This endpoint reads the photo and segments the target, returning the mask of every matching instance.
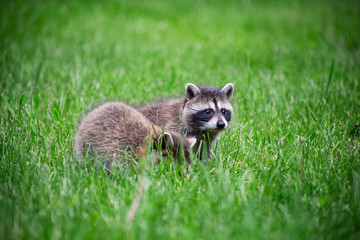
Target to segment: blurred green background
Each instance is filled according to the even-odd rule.
[[[360,1],[282,1],[278,0],[268,1],[155,1],[53,1],[2,1],[0,5],[0,215],[0,239],[7,239],[92,239],[239,239],[358,239],[360,235],[360,169],[359,156],[360,92],[360,13]],[[212,162],[194,163],[188,176],[178,176],[175,164],[168,163],[158,166],[148,166],[144,171],[148,185],[133,223],[126,222],[126,215],[137,190],[139,173],[120,174],[110,177],[104,172],[87,172],[77,167],[73,160],[72,148],[77,125],[85,112],[106,101],[118,100],[137,105],[169,97],[182,96],[185,84],[190,82],[218,88],[231,81],[235,86],[233,99],[234,113],[230,131],[225,132],[215,148],[216,156]]]

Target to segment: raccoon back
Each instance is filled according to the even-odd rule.
[[[168,99],[157,102],[152,103],[144,106],[139,107],[138,109],[148,120],[156,125],[178,133],[183,132],[181,125],[181,121],[180,119],[182,110],[185,102],[185,98],[180,98],[178,99]]]
[[[144,150],[147,140],[154,132],[154,128],[150,122],[139,112],[135,109],[125,104],[118,102],[111,102],[100,106],[86,115],[82,121],[79,127],[75,142],[75,155],[82,159],[84,151],[91,157],[91,150],[96,153],[107,154],[112,157],[117,157],[119,150],[130,155],[134,156],[138,154],[142,155],[146,153],[147,148]]]

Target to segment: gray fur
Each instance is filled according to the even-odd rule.
[[[169,148],[176,159],[179,153],[179,146],[182,145],[186,154],[194,144],[194,139],[183,139],[182,135],[178,133],[170,131],[164,132],[162,128],[152,123],[134,108],[123,103],[119,102],[108,102],[96,108],[87,114],[81,122],[76,137],[74,151],[77,158],[84,159],[84,153],[90,157],[92,152],[98,156],[104,156],[107,165],[114,161],[117,161],[121,155],[126,156],[131,156],[136,159],[144,156],[148,151],[149,143],[155,148],[159,147],[164,157],[170,154]]]

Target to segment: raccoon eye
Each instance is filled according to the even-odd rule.
[[[231,112],[228,110],[223,108],[222,110],[221,108],[221,113],[222,113],[226,120],[226,121],[230,121],[231,119]]]
[[[212,110],[210,109],[208,109],[204,111],[206,114],[211,114],[212,112]]]

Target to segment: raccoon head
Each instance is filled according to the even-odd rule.
[[[165,131],[165,132],[161,133],[157,141],[157,146],[156,148],[161,151],[162,158],[164,159],[168,158],[169,155],[172,155],[174,159],[176,159],[180,160],[184,159],[188,162],[190,158],[191,149],[192,149],[196,142],[196,138],[194,137],[186,137],[184,138],[181,134],[173,132],[169,132]]]
[[[190,83],[185,86],[185,103],[183,108],[182,117],[183,125],[186,126],[187,130],[193,133],[197,134],[201,132],[219,132],[224,130],[228,127],[232,117],[233,109],[230,101],[234,88],[233,84],[229,83],[219,89],[207,87],[200,87]]]

